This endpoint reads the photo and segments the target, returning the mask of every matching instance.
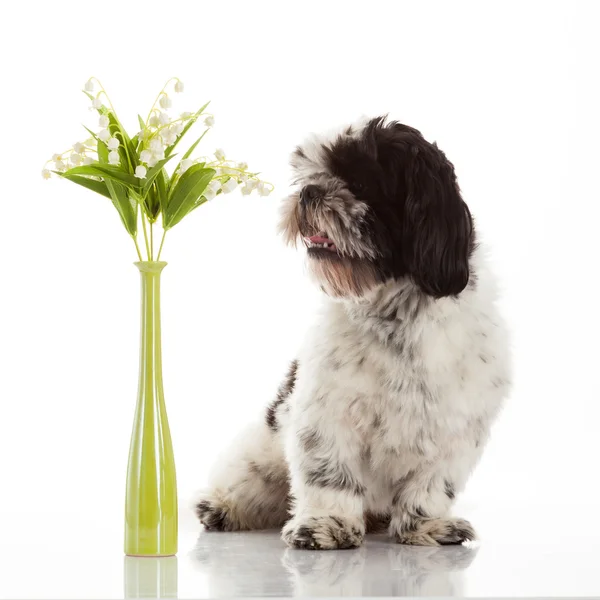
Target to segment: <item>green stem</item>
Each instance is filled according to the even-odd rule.
[[[153,232],[153,224],[151,221],[150,226],[150,259],[152,262],[154,253]]]
[[[161,260],[160,259],[161,254],[165,238],[167,230],[165,229],[163,232],[163,233],[159,249],[157,257],[157,261]]]
[[[143,210],[141,216],[145,243],[148,259],[149,260],[151,260],[151,254],[149,245],[147,232],[145,220]]]
[[[138,244],[136,236],[133,236],[132,234],[132,238],[135,244],[136,249],[140,262],[143,262],[143,260]]]

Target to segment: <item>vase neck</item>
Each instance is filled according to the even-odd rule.
[[[135,266],[139,269],[140,273],[152,274],[159,275],[167,264],[167,262],[163,261],[143,261],[139,262],[134,262]]]

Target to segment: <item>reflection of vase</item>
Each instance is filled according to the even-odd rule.
[[[139,557],[125,556],[124,561],[124,598],[177,598],[178,592],[178,565],[176,556],[166,557]]]
[[[127,476],[125,518],[125,554],[140,556],[159,556],[172,555],[177,552],[177,532],[178,522],[175,466],[171,439],[163,394],[161,350],[160,297],[160,275],[167,262],[148,261],[135,263],[141,273],[141,339],[138,395],[131,440]]]

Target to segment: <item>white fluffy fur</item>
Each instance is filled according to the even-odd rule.
[[[478,249],[472,259],[478,285],[468,287],[459,297],[432,300],[401,329],[407,347],[413,347],[412,359],[399,360],[397,348],[381,342],[386,333],[376,315],[376,307],[390,298],[402,297],[402,288],[413,285],[408,282],[383,284],[360,301],[327,299],[298,356],[298,370],[292,395],[277,408],[278,431],[274,432],[264,422],[253,426],[233,445],[230,456],[217,464],[209,493],[203,497],[213,509],[221,510],[228,530],[280,526],[286,519],[287,476],[295,499],[292,518],[285,524],[284,537],[293,546],[309,527],[312,537],[302,546],[328,548],[360,544],[364,531],[364,513],[391,514],[390,533],[404,543],[435,544],[457,523],[448,517],[452,501],[445,489],[448,481],[459,494],[481,454],[492,422],[498,411],[509,386],[509,364],[505,328],[495,307],[496,287]],[[305,473],[320,461],[341,467],[351,480],[338,486],[308,485]],[[408,518],[414,518],[416,509],[426,516],[414,530],[405,527]],[[306,444],[301,441],[313,432],[313,447],[307,452]],[[399,300],[396,318],[401,321],[405,308]],[[342,487],[363,486],[364,495]],[[336,516],[341,526],[329,521]],[[335,532],[341,527],[345,535]]]
[[[423,545],[456,544],[475,537],[469,522],[449,516],[453,500],[465,485],[484,448],[491,425],[508,393],[510,378],[506,330],[495,305],[497,289],[480,247],[475,248],[469,260],[470,282],[459,295],[436,299],[423,293],[408,277],[383,282],[356,295],[324,296],[323,306],[268,416],[242,434],[225,457],[216,464],[209,490],[196,502],[197,515],[208,528],[227,530],[283,527],[283,538],[290,546],[327,549],[359,546],[373,514],[388,525],[390,534],[401,543]],[[323,138],[313,137],[291,159],[299,183],[326,178],[334,189],[337,183],[324,162]],[[292,218],[299,198],[297,193],[285,201],[283,228],[289,241],[300,234]],[[344,190],[327,202],[330,216],[340,202],[343,217],[352,218],[352,207],[363,204],[351,198],[342,201]],[[340,246],[352,225],[344,223],[339,233],[332,223],[323,225]],[[364,123],[345,130],[345,136],[359,135]],[[367,244],[354,235],[352,243]]]

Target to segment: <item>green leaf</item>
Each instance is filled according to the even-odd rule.
[[[140,125],[140,129],[142,130],[145,129],[146,125],[145,122],[142,117],[138,114],[138,121]]]
[[[139,181],[137,177],[123,171],[119,168],[108,164],[103,164],[94,163],[94,164],[76,167],[69,170],[70,173],[76,175],[89,175],[101,177],[121,184],[133,189],[133,191],[139,192]],[[103,147],[106,151],[106,146],[101,142],[98,143],[98,154],[100,159],[100,148]],[[106,161],[100,160],[101,163]]]
[[[154,180],[158,175],[161,171],[166,163],[176,156],[175,154],[156,163],[156,165],[147,171],[146,177],[143,181],[142,196],[145,194],[152,184]]]
[[[196,121],[210,102],[210,100],[198,110],[189,120],[185,126],[175,142],[170,146],[166,148],[165,152],[165,156],[169,156],[173,151],[177,145]]]
[[[163,214],[163,225],[165,229],[169,229],[181,221],[187,214],[193,210],[200,201],[202,194],[213,177],[216,172],[214,169],[208,168],[198,165],[194,165],[183,174],[169,194],[168,202]]]
[[[207,128],[198,139],[194,142],[183,156],[182,159],[183,160],[187,159],[203,138],[209,130],[209,128]]]
[[[161,170],[158,174],[155,180],[154,184],[156,188],[158,198],[161,210],[164,214],[167,204],[168,200],[168,195],[169,179],[168,175],[165,170]]]
[[[89,189],[106,197],[112,199],[107,186],[105,182],[96,180],[81,176],[73,175],[68,172],[62,172],[52,171],[62,177]]]
[[[133,174],[138,163],[136,150],[129,136],[114,113],[110,112],[108,113],[109,123],[109,131],[114,137],[116,133],[120,134],[118,137],[121,144],[119,147],[119,152],[121,156],[123,165],[127,165],[129,172]]]
[[[105,179],[104,182],[106,186],[113,204],[117,210],[125,228],[131,236],[135,236],[137,231],[137,216],[138,204],[129,197],[125,186],[120,183],[109,178],[104,174]],[[97,151],[99,161],[105,164],[108,160],[108,150],[103,142],[98,141]],[[87,167],[95,166],[97,170],[106,170],[110,165],[103,164],[101,165],[91,165]]]

